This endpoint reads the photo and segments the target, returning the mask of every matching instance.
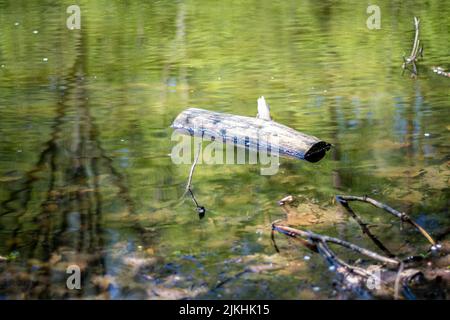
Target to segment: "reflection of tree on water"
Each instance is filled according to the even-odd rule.
[[[23,187],[11,193],[10,197],[1,204],[2,210],[0,214],[1,238],[8,252],[19,251],[21,260],[26,259],[28,266],[24,281],[12,284],[10,279],[0,279],[0,291],[11,290],[24,294],[23,298],[46,298],[66,296],[69,292],[66,288],[66,267],[71,264],[78,264],[82,272],[82,290],[74,291],[78,295],[95,294],[95,290],[89,293],[89,277],[106,274],[104,256],[105,232],[102,227],[102,220],[104,205],[101,195],[117,193],[119,202],[125,204],[133,228],[140,228],[134,217],[135,210],[122,174],[114,168],[112,159],[107,156],[98,139],[98,134],[88,101],[88,93],[85,87],[86,79],[85,47],[82,34],[80,34],[75,63],[69,75],[59,80],[58,86],[61,90],[51,135],[35,166],[25,174]],[[110,176],[111,183],[102,182],[102,172]],[[41,203],[39,208],[34,207],[34,203]]]

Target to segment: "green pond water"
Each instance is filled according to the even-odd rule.
[[[299,205],[290,225],[341,238],[376,251],[376,247],[361,232],[359,227],[333,200],[336,194],[368,195],[410,215],[433,235],[450,226],[449,205],[449,180],[450,79],[433,74],[432,65],[449,69],[450,4],[446,1],[376,1],[381,10],[381,30],[369,30],[366,25],[368,2],[350,1],[77,1],[81,9],[81,30],[69,30],[66,25],[68,1],[10,1],[0,1],[0,257],[0,299],[70,298],[129,299],[255,299],[332,299],[341,297],[333,285],[336,276],[320,256],[278,234],[275,238],[281,253],[276,252],[271,240],[271,221],[287,217],[276,202],[287,195],[295,195]],[[265,95],[276,121],[329,142],[334,146],[318,164],[283,158],[277,175],[261,176],[259,165],[197,165],[193,180],[195,196],[208,212],[200,221],[190,198],[180,203],[191,165],[175,165],[171,159],[171,122],[187,106],[255,117],[258,96]],[[401,256],[425,252],[428,244],[418,232],[406,226],[401,232],[396,218],[364,205],[354,205],[365,221],[378,226],[373,230],[388,248]],[[414,35],[413,16],[420,17],[424,58],[418,62],[419,75],[416,80],[401,72],[402,56],[410,53]],[[79,265],[82,276],[80,290],[68,290],[66,284],[68,265]],[[356,259],[354,255],[338,250],[344,259]]]

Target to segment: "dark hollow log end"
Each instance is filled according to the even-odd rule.
[[[309,161],[307,162],[315,163],[321,160],[325,155],[327,151],[331,148],[331,144],[328,143],[323,141],[319,141],[313,145],[312,146],[305,154],[304,156],[304,160]]]

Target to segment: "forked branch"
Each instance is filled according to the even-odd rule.
[[[301,230],[281,225],[278,225],[275,221],[272,225],[272,229],[293,238],[301,238],[306,239],[310,241],[314,244],[316,242],[329,243],[333,243],[341,246],[358,253],[379,261],[383,263],[388,264],[394,266],[398,266],[400,263],[400,261],[394,258],[390,258],[379,254],[346,241],[336,238],[318,234],[308,231]]]
[[[422,47],[420,46],[419,31],[419,26],[420,20],[416,17],[414,17],[415,35],[412,49],[410,54],[409,57],[403,57],[404,62],[403,62],[402,66],[403,70],[407,69],[411,72],[413,77],[417,76],[418,73],[416,63],[420,55],[422,58],[423,52],[423,45]],[[407,67],[410,65],[412,66],[412,70]]]
[[[389,213],[400,219],[403,222],[407,222],[418,230],[433,246],[436,245],[435,240],[431,237],[429,233],[419,225],[409,216],[405,213],[397,211],[389,206],[366,196],[351,196],[337,195],[336,198],[337,201],[346,208],[349,208],[348,201],[359,201],[368,203]]]

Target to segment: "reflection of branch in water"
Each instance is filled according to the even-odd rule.
[[[1,203],[1,207],[6,211],[0,213],[0,217],[16,211],[18,211],[9,205],[16,200],[21,200],[21,208],[24,209],[28,204],[31,198],[31,187],[33,183],[41,179],[36,175],[43,171],[47,162],[48,157],[52,155],[57,147],[55,143],[56,138],[59,132],[60,132],[59,125],[61,123],[61,119],[65,114],[60,112],[60,107],[57,110],[57,115],[55,119],[55,124],[53,127],[53,131],[50,139],[47,143],[47,147],[42,151],[37,162],[32,170],[28,171],[25,175],[24,186],[17,190],[12,192],[9,198],[5,200]],[[24,194],[23,198],[19,199],[19,198],[22,193]],[[21,212],[22,214],[26,212]]]
[[[57,113],[50,140],[46,143],[47,147],[42,151],[36,164],[33,169],[32,169],[25,174],[25,179],[23,187],[11,193],[10,197],[6,200],[2,202],[1,206],[5,211],[0,216],[8,215],[15,212],[12,233],[11,235],[9,251],[13,251],[17,249],[18,240],[17,238],[22,229],[24,223],[21,219],[27,212],[28,205],[31,199],[33,187],[34,183],[42,179],[36,175],[43,172],[47,165],[47,162],[50,162],[50,167],[52,170],[49,186],[49,195],[55,181],[54,172],[56,168],[55,158],[58,147],[55,140],[59,137],[61,130],[60,126],[65,113],[60,104],[58,104]],[[9,205],[18,199],[20,207],[15,209]]]
[[[36,175],[42,172],[48,167],[50,171],[49,183],[46,198],[41,205],[41,213],[34,218],[34,222],[40,224],[44,229],[38,232],[49,231],[50,224],[49,217],[49,209],[54,209],[58,202],[65,193],[64,190],[59,190],[55,185],[56,174],[59,168],[56,162],[57,156],[62,154],[58,141],[62,135],[62,126],[69,106],[62,102],[58,104],[57,113],[51,134],[51,138],[47,143],[47,147],[41,154],[37,163],[34,168],[25,174],[26,179],[22,188],[11,193],[10,197],[2,203],[2,207],[6,210],[0,215],[5,215],[15,213],[14,217],[16,220],[11,238],[15,239],[17,235],[23,227],[23,223],[19,220],[26,213],[35,183],[43,178]],[[78,126],[86,127],[85,123],[90,123],[88,133],[85,132],[80,135],[80,141],[75,151],[71,156],[73,165],[65,170],[60,169],[65,172],[65,180],[71,183],[75,183],[80,188],[77,192],[78,196],[69,196],[68,201],[76,201],[81,204],[86,197],[80,195],[86,192],[82,190],[90,190],[88,184],[89,172],[94,172],[94,192],[97,204],[95,210],[98,216],[101,212],[101,202],[100,198],[98,165],[100,159],[105,166],[114,178],[113,182],[119,190],[119,194],[126,204],[130,213],[134,213],[134,206],[130,196],[126,187],[122,182],[123,176],[114,168],[112,159],[108,157],[98,141],[96,139],[97,136],[92,117],[89,113],[88,107],[84,103],[77,107],[83,114],[83,120],[77,123]],[[87,143],[93,144],[95,149],[99,150],[99,156],[90,156],[83,153],[86,148]],[[61,229],[57,236],[62,233],[67,226],[66,224],[67,216],[64,216],[62,220]],[[15,209],[11,205],[15,200],[19,200],[20,205],[20,209]],[[10,250],[15,250],[17,241],[13,241]],[[59,242],[55,239],[52,243],[56,244]],[[86,99],[80,98],[79,101],[86,101]],[[95,225],[99,226],[100,218]],[[92,207],[89,203],[87,207]]]
[[[0,216],[11,217],[4,221],[6,231],[8,226],[13,225],[9,237],[4,233],[10,243],[8,250],[21,249],[21,255],[30,258],[37,258],[43,262],[43,267],[38,270],[32,269],[32,264],[29,265],[28,274],[35,273],[39,283],[33,282],[25,292],[27,297],[52,298],[52,267],[50,261],[51,257],[61,255],[60,250],[76,255],[69,259],[88,259],[89,267],[85,271],[83,282],[89,281],[89,275],[96,274],[105,275],[104,250],[104,233],[102,229],[102,205],[100,175],[102,168],[113,176],[112,185],[117,188],[119,197],[125,204],[130,215],[135,213],[134,204],[123,181],[124,177],[114,166],[112,160],[101,146],[93,117],[90,112],[85,85],[85,71],[83,36],[81,42],[78,46],[81,50],[69,75],[62,80],[65,84],[70,83],[62,93],[56,109],[56,116],[51,129],[51,136],[34,167],[25,174],[25,179],[21,188],[11,193],[9,198],[1,203],[2,210]],[[30,204],[35,190],[43,187],[41,182],[48,179],[45,195],[38,212],[30,210]],[[133,225],[138,231],[142,231],[138,222],[134,220]],[[74,102],[70,102],[65,98],[75,96]],[[19,207],[15,209],[14,202],[18,203]],[[72,216],[79,220],[75,224]],[[75,119],[67,117],[76,114]],[[72,132],[64,132],[68,127]],[[32,229],[28,231],[30,220]],[[48,178],[44,175],[48,171]]]

